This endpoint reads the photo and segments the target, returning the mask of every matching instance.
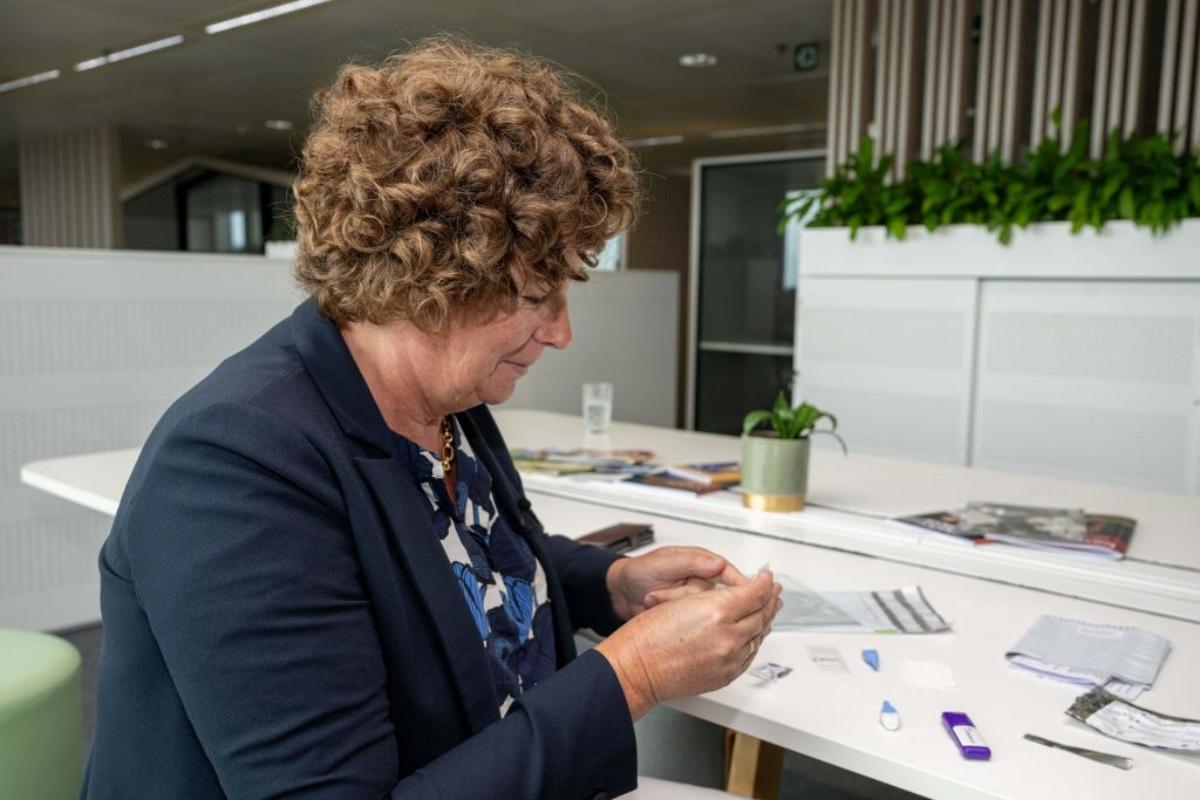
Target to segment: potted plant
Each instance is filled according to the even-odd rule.
[[[792,408],[781,390],[771,410],[756,410],[748,413],[743,421],[741,486],[744,506],[762,511],[795,511],[804,509],[807,487],[811,435],[826,434],[834,437],[846,453],[845,443],[836,432],[837,418],[807,402]],[[824,419],[829,421],[829,427],[818,428],[817,423]]]

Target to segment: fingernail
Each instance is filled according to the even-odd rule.
[[[721,560],[717,558],[707,558],[705,564],[708,569],[717,569],[721,564]]]

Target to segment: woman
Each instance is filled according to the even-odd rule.
[[[711,552],[682,547],[624,559],[542,532],[486,406],[505,400],[545,347],[568,346],[567,288],[608,238],[631,222],[636,193],[631,159],[604,118],[574,98],[554,71],[531,59],[441,40],[425,43],[377,68],[346,67],[326,94],[294,187],[300,242],[297,276],[312,297],[256,343],[232,357],[171,407],[144,445],[101,557],[104,622],[96,738],[83,797],[567,798],[616,796],[636,786],[633,722],[657,702],[720,687],[748,666],[778,607],[777,588],[767,572],[749,579]],[[593,651],[576,658],[571,631],[584,626],[611,635]]]

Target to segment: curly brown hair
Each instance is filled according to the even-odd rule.
[[[632,224],[638,200],[638,183],[632,155],[618,140],[606,113],[580,98],[561,73],[540,59],[446,38],[424,41],[376,66],[344,65],[332,86],[313,96],[318,118],[303,148],[301,168],[293,186],[300,249],[294,275],[328,317],[338,322],[365,321],[381,324],[408,318],[426,331],[437,331],[458,314],[475,311],[499,313],[514,302],[518,291],[514,274],[550,289],[587,277],[581,263],[592,265],[607,240]]]

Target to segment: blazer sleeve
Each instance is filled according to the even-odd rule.
[[[411,775],[399,776],[395,731],[387,696],[384,660],[337,481],[326,459],[294,426],[252,405],[225,403],[204,408],[178,421],[156,450],[124,514],[128,567],[141,605],[196,736],[229,797],[360,798],[573,798],[620,794],[636,786],[636,756],[631,719],[615,675],[601,654],[585,655],[525,694],[501,719]]]
[[[579,543],[562,535],[551,535],[546,538],[547,551],[560,577],[567,600],[568,610],[573,626],[577,628],[591,628],[599,634],[607,636],[623,624],[621,619],[616,616],[606,582],[607,571],[611,564],[622,556],[594,546]]]

